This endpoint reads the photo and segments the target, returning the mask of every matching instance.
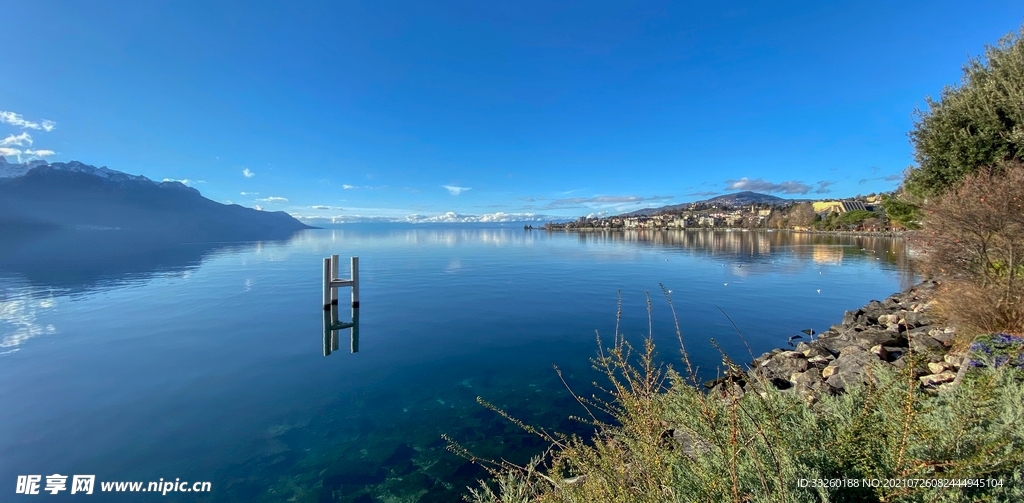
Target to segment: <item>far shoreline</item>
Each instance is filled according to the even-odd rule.
[[[658,232],[716,231],[735,232],[783,232],[805,234],[863,237],[880,237],[907,238],[913,232],[907,230],[875,231],[829,230],[795,229],[776,229],[754,228],[724,227],[716,227],[700,228],[696,227],[680,228],[668,228],[664,227],[648,228],[629,228],[617,227],[613,228],[597,227],[591,227],[575,228],[563,227],[547,228],[542,226],[531,228],[535,230],[545,230],[549,232],[643,232],[647,231]]]

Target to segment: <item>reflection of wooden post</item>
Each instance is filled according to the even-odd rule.
[[[359,307],[352,307],[352,325],[350,335],[350,353],[357,353],[359,344]]]
[[[331,352],[339,350],[339,335],[340,330],[336,329],[339,323],[339,313],[336,305],[332,305],[330,309],[331,315],[331,324],[332,328],[331,333]]]
[[[351,279],[352,283],[351,298],[351,307],[355,309],[359,309],[359,274],[358,269],[359,261],[358,257],[353,256],[351,259]]]
[[[333,291],[332,280],[333,280],[332,273],[332,262],[331,258],[324,258],[324,267],[323,271],[324,275],[324,285],[323,300],[324,310],[328,309],[331,304],[331,292]]]
[[[331,309],[325,309],[323,312],[323,356],[329,356],[334,348],[334,344],[333,337],[334,333],[332,319]]]

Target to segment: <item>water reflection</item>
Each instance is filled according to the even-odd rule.
[[[874,260],[894,270],[911,271],[906,239],[893,237],[824,234],[778,231],[717,230],[632,230],[601,232],[576,232],[576,240],[583,245],[600,245],[616,243],[672,249],[689,254],[733,263],[733,272],[742,276],[780,272],[778,268],[757,266],[774,263],[784,253],[802,261],[809,259],[816,264],[838,266],[847,261]],[[908,286],[912,278],[908,272],[904,286]]]
[[[579,234],[507,228],[382,226],[303,231],[286,244],[254,243],[176,246],[160,261],[138,255],[140,247],[96,244],[89,253],[64,244],[51,256],[64,271],[50,271],[45,260],[0,261],[0,301],[0,337],[16,342],[54,327],[61,337],[39,336],[2,361],[0,376],[3,402],[18,405],[0,409],[0,422],[6,430],[37,433],[0,437],[0,465],[22,470],[84,467],[130,480],[179,474],[221,482],[217,501],[455,501],[483,475],[478,466],[448,453],[439,434],[446,433],[481,455],[524,463],[546,447],[538,440],[475,402],[480,396],[534,425],[590,438],[585,425],[568,418],[583,411],[550,366],[556,362],[573,389],[589,390],[595,330],[607,335],[615,325],[615,291],[624,290],[623,334],[645,334],[649,325],[641,293],[663,281],[672,289],[699,367],[713,369],[721,357],[702,341],[714,337],[737,360],[747,353],[716,306],[721,305],[745,332],[755,352],[783,346],[804,327],[826,330],[845,310],[891,292],[905,258],[903,241],[883,238],[730,231],[639,231]],[[318,259],[338,253],[365,257],[366,313],[330,305],[316,320]],[[657,304],[653,324],[669,344],[676,340],[668,312]],[[341,363],[321,357],[342,350],[346,334],[350,352],[362,353]],[[58,289],[88,291],[70,302]],[[166,313],[171,323],[153,323],[153,313]],[[237,319],[259,320],[238,332]],[[373,336],[359,340],[360,320]],[[164,273],[191,280],[162,281]],[[322,321],[322,340],[314,340],[318,321]],[[90,257],[88,266],[69,257]]]
[[[339,349],[339,335],[342,330],[350,330],[349,339],[350,353],[357,353],[359,350],[359,308],[355,307],[351,308],[351,322],[345,322],[339,321],[339,308],[337,304],[331,304],[330,307],[323,310],[323,355],[328,356]]]
[[[50,297],[54,294],[77,294],[88,291],[121,287],[126,285],[144,283],[155,276],[164,275],[186,278],[206,260],[212,256],[254,249],[259,253],[266,243],[286,244],[290,235],[262,242],[171,243],[149,239],[123,232],[113,231],[85,231],[67,230],[26,235],[4,236],[0,241],[0,275],[7,291],[7,285],[23,284]]]
[[[45,311],[55,309],[56,301],[50,296],[42,299],[20,298],[10,299],[0,298],[0,351],[0,355],[12,353],[18,351],[20,345],[32,338],[42,335],[53,334],[58,331],[52,323],[43,323],[39,321],[40,316],[45,315]]]

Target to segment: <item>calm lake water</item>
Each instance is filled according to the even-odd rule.
[[[902,240],[732,231],[581,233],[525,231],[520,227],[405,227],[392,225],[304,231],[287,241],[221,245],[187,245],[148,251],[82,246],[61,250],[68,262],[30,252],[54,246],[31,237],[0,255],[0,494],[13,494],[18,474],[96,474],[94,501],[455,501],[481,473],[477,467],[446,451],[443,432],[480,455],[524,461],[544,446],[474,401],[479,396],[533,425],[586,434],[568,415],[584,415],[551,367],[557,364],[576,393],[591,394],[599,377],[589,366],[597,347],[595,332],[610,341],[615,325],[617,294],[621,290],[624,334],[638,342],[648,331],[645,291],[652,292],[654,338],[665,361],[679,360],[671,315],[658,283],[670,289],[687,345],[705,377],[712,377],[721,359],[707,341],[713,337],[737,361],[751,359],[720,308],[740,327],[755,354],[786,345],[788,338],[809,327],[821,332],[841,320],[842,313],[912,284]],[[338,352],[323,356],[322,258],[331,254],[361,257],[361,302],[358,353],[349,353],[349,330],[342,331]],[[212,481],[210,494],[99,495],[99,481],[156,481],[161,480]],[[343,289],[341,319],[350,318]],[[54,499],[91,498],[63,493]]]

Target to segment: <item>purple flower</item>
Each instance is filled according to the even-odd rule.
[[[982,342],[975,342],[970,345],[969,349],[972,351],[981,351],[990,354],[992,350],[988,345]]]

